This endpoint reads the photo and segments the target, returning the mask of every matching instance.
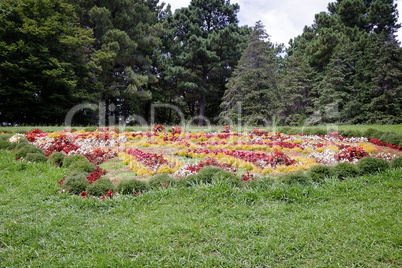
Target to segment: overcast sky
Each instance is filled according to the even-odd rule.
[[[265,26],[266,31],[271,37],[271,41],[275,43],[283,43],[287,46],[290,39],[295,37],[301,34],[305,25],[311,25],[314,20],[314,15],[322,11],[327,11],[328,2],[335,2],[335,0],[331,1],[319,0],[242,0],[231,0],[230,3],[238,3],[240,6],[240,10],[238,14],[240,25],[254,26],[256,21],[261,20]],[[173,11],[178,8],[189,6],[190,0],[160,0],[160,2],[170,3]],[[402,0],[398,0],[398,8],[400,15],[401,13]],[[402,30],[400,30],[398,40],[402,41]],[[399,23],[402,22],[401,18],[399,18]]]

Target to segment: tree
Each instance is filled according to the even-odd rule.
[[[400,45],[396,42],[395,33],[400,26],[397,22],[398,13],[393,0],[339,0],[328,4],[328,12],[322,12],[316,15],[314,24],[310,27],[305,27],[303,34],[290,41],[288,52],[290,61],[295,53],[300,53],[308,61],[309,65],[315,72],[315,85],[310,93],[309,100],[312,105],[310,112],[320,110],[325,120],[325,107],[334,102],[338,104],[339,117],[345,123],[390,122],[398,122],[398,116],[400,104],[399,91],[401,67],[399,63]]]
[[[272,116],[277,115],[277,111],[281,106],[281,100],[280,93],[278,89],[278,76],[277,72],[279,67],[277,56],[276,58],[277,51],[272,43],[271,43],[262,23],[258,21],[250,35],[247,46],[242,55],[238,65],[227,84],[227,89],[224,96],[224,100],[221,106],[223,110],[221,114],[222,117],[228,117],[233,121],[237,123],[263,124],[269,120]],[[237,122],[238,114],[238,105],[241,105],[242,110],[241,119],[244,122]]]
[[[83,28],[89,28],[93,30],[95,38],[94,48],[95,52],[95,61],[98,67],[93,84],[100,94],[100,99],[108,104],[115,104],[115,114],[126,117],[131,114],[141,112],[141,106],[152,98],[150,88],[157,80],[157,73],[156,66],[160,56],[161,37],[164,31],[163,22],[165,14],[164,5],[158,5],[158,1],[154,0],[148,1],[128,0],[118,1],[112,0],[102,1],[80,0],[69,0],[74,5],[79,16],[80,23]]]
[[[172,79],[177,81],[177,88],[186,101],[191,115],[199,114],[199,125],[203,125],[205,115],[207,106],[207,99],[220,99],[224,91],[224,86],[238,61],[244,48],[246,37],[249,31],[247,27],[239,28],[236,14],[239,10],[239,4],[230,4],[230,1],[220,0],[192,0],[189,7],[176,10],[175,14],[168,17],[169,29],[169,34],[172,41],[169,46],[169,53],[172,58],[172,65],[169,71],[170,75],[165,79]],[[211,108],[215,111],[209,114],[216,114],[216,106]]]
[[[52,124],[61,124],[69,109],[78,103],[92,98],[85,88],[91,78],[91,58],[92,30],[83,29],[76,23],[77,19],[72,6],[61,0],[26,0],[22,1],[2,0],[0,4],[0,105],[1,109],[0,122],[24,123],[37,124],[41,123]]]
[[[314,69],[310,67],[307,59],[298,51],[295,52],[286,59],[283,73],[281,74],[280,89],[282,96],[285,96],[285,101],[283,101],[281,112],[281,116],[284,118],[283,121],[286,125],[300,125],[306,117],[308,107],[311,107],[311,93],[314,83],[314,79],[316,75]]]

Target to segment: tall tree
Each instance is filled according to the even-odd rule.
[[[277,115],[277,111],[281,106],[281,100],[280,93],[278,89],[278,73],[279,63],[278,65],[277,51],[272,43],[271,43],[262,23],[258,21],[250,35],[246,48],[243,53],[238,65],[227,84],[227,89],[224,96],[224,101],[221,106],[223,110],[221,114],[222,117],[228,117],[233,121],[237,123],[262,124],[270,120],[272,116]],[[237,122],[239,106],[241,104],[242,112],[241,117],[243,122]]]
[[[394,0],[338,0],[328,4],[328,12],[322,12],[316,15],[314,24],[310,27],[305,27],[303,34],[291,41],[287,59],[291,60],[297,52],[302,54],[316,73],[315,78],[315,85],[309,98],[312,104],[311,111],[322,110],[331,102],[337,101],[339,112],[338,116],[346,123],[386,122],[385,118],[389,118],[389,122],[397,122],[398,106],[400,102],[399,96],[395,93],[399,92],[399,74],[401,70],[399,62],[400,47],[395,38],[395,33],[400,26],[397,22],[398,14]],[[321,118],[326,119],[323,113]]]
[[[288,125],[300,125],[306,117],[307,111],[311,105],[311,92],[313,87],[316,74],[313,68],[309,65],[308,61],[300,51],[296,51],[293,55],[286,60],[283,73],[281,73],[280,90],[282,96],[285,96],[286,101],[283,101],[281,112],[282,122]]]
[[[125,0],[121,1],[111,0],[103,1],[81,0],[68,0],[75,5],[82,27],[92,29],[95,37],[94,47],[98,69],[95,73],[94,85],[100,93],[100,100],[117,105],[115,113],[126,116],[134,112],[139,114],[142,101],[151,99],[151,93],[148,89],[156,80],[156,62],[160,54],[161,41],[159,37],[163,34],[164,5],[159,5],[157,0],[144,1],[140,0]]]
[[[239,4],[230,4],[230,0],[192,0],[189,7],[176,10],[175,14],[168,18],[171,42],[169,52],[172,58],[172,67],[170,70],[170,76],[166,79],[175,79],[177,81],[177,86],[188,105],[191,115],[195,115],[198,111],[199,119],[199,125],[203,125],[205,115],[207,106],[207,99],[220,99],[224,91],[224,85],[235,67],[241,55],[249,31],[247,27],[240,28],[238,25],[237,13],[239,10]],[[216,114],[216,103],[215,106],[210,109],[215,111],[209,114]]]
[[[92,98],[85,88],[92,78],[90,74],[91,68],[91,46],[93,41],[91,30],[79,28],[73,6],[61,0],[25,0],[21,1],[3,0],[0,5],[0,122],[26,123],[35,124],[43,123],[50,124],[61,124],[69,109],[78,103]]]

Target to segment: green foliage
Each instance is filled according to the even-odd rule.
[[[68,168],[69,168],[69,166],[75,162],[84,161],[88,161],[84,156],[76,154],[77,155],[73,155],[67,156],[64,158],[62,163],[63,167]]]
[[[80,160],[72,162],[68,167],[70,170],[74,170],[88,172],[88,173],[96,169],[95,165],[94,165],[91,163],[86,159],[84,160]]]
[[[346,163],[338,163],[338,164],[334,166],[334,172],[338,179],[343,180],[347,178],[350,178],[355,177],[359,175],[359,172],[358,168],[353,165],[353,164],[345,162]]]
[[[397,157],[392,160],[390,165],[391,167],[396,169],[397,168],[402,168],[402,157]]]
[[[10,150],[15,149],[15,148],[17,144],[18,143],[13,143],[6,141],[8,140],[0,139],[0,149]]]
[[[139,180],[135,179],[126,179],[119,182],[117,189],[120,194],[127,195],[132,195],[138,193],[147,191],[149,189],[149,185],[144,181]]]
[[[268,189],[276,182],[275,178],[268,176],[263,176],[263,177],[253,180],[250,181],[245,184],[245,187],[249,189],[256,189],[263,190]]]
[[[320,165],[318,165],[311,167],[308,171],[308,175],[311,180],[315,182],[323,182],[326,177],[329,177],[334,175],[334,171],[332,167]]]
[[[46,158],[44,154],[40,153],[27,153],[25,157],[23,158],[27,161],[32,162],[38,162],[36,163],[43,162],[47,162],[48,158]]]
[[[63,161],[65,157],[65,155],[63,153],[59,152],[53,152],[49,157],[48,162],[52,164],[55,164],[60,167],[63,165]]]
[[[239,4],[232,4],[228,1],[202,0],[193,0],[188,7],[179,9],[172,15],[168,16],[168,29],[165,39],[165,46],[170,56],[168,61],[169,65],[166,73],[168,81],[184,99],[185,103],[181,107],[189,107],[186,111],[192,116],[199,115],[199,125],[203,125],[204,115],[212,118],[217,115],[217,110],[224,92],[225,85],[242,53],[249,30],[246,26],[241,28],[238,25],[237,13],[239,9]]]
[[[309,177],[302,171],[297,171],[299,172],[294,172],[285,174],[278,177],[278,181],[287,184],[293,184],[297,183],[302,184],[306,184],[310,182],[311,181]]]
[[[385,170],[389,168],[389,164],[386,160],[378,158],[367,157],[359,160],[357,164],[357,168],[359,169],[361,175],[362,174],[372,174],[385,171]]]
[[[92,30],[79,27],[77,23],[77,19],[72,6],[65,1],[59,0],[47,1],[25,0],[19,1],[5,0],[1,2],[0,10],[8,12],[0,12],[0,51],[0,79],[1,83],[0,92],[0,105],[2,109],[0,116],[0,122],[27,123],[63,123],[67,113],[74,105],[87,100],[92,93],[83,90],[83,86],[90,81],[91,75],[90,58],[92,41],[91,34]]]
[[[112,182],[108,179],[103,177],[88,185],[86,189],[88,194],[94,196],[102,196],[107,194],[110,189],[114,194],[115,190],[115,187]]]
[[[68,174],[63,181],[63,189],[68,192],[74,194],[80,194],[83,190],[84,192],[89,184],[86,178],[86,173],[77,171],[75,171]]]
[[[177,186],[180,187],[190,187],[198,182],[197,176],[195,175],[188,175],[190,176],[182,177],[177,181]]]
[[[224,100],[221,106],[223,110],[220,117],[229,117],[232,121],[237,123],[258,124],[268,125],[267,119],[277,114],[277,111],[281,104],[281,95],[278,86],[278,79],[277,74],[279,66],[276,54],[280,51],[269,41],[269,37],[265,31],[263,24],[259,21],[255,26],[249,37],[247,49],[245,49],[233,74],[227,84],[227,89],[224,96]],[[242,112],[241,117],[242,122],[237,122],[239,117],[239,108]]]
[[[32,145],[25,145],[16,150],[16,158],[25,158],[28,153],[36,153],[44,155],[46,154],[41,150]]]
[[[148,181],[150,187],[154,189],[158,189],[159,188],[167,185],[169,186],[173,186],[176,184],[176,180],[171,177],[167,174],[159,174],[161,175],[156,175],[151,177]]]

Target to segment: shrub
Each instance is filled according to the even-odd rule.
[[[21,147],[16,151],[16,158],[25,158],[28,153],[36,153],[44,155],[46,154],[40,149],[39,149],[32,145],[25,145]]]
[[[326,178],[324,177],[329,177],[334,174],[333,169],[330,167],[321,165],[318,165],[311,167],[308,172],[308,175],[312,181],[317,182],[321,182]]]
[[[134,195],[132,194],[143,192],[149,189],[149,187],[147,183],[143,181],[135,179],[125,179],[127,180],[122,180],[119,184],[117,189],[120,194],[130,195]]]
[[[11,150],[15,148],[17,144],[15,143],[8,142],[7,140],[1,139],[0,140],[0,149],[9,150]]]
[[[56,165],[61,167],[63,163],[63,158],[64,160],[65,156],[63,153],[59,152],[56,152],[52,153],[49,157],[48,162],[52,164],[56,164]]]
[[[391,162],[391,167],[396,169],[397,168],[402,168],[402,157],[396,157],[398,158],[394,158]]]
[[[316,129],[314,132],[314,134],[319,135],[326,135],[327,134],[327,130],[323,129]]]
[[[24,158],[26,161],[39,163],[42,162],[47,162],[48,159],[46,158],[44,154],[36,153],[27,153],[27,154]]]
[[[381,136],[382,134],[383,133],[379,131],[379,130],[371,128],[370,128],[363,132],[364,137],[371,138],[378,138],[380,134]]]
[[[379,139],[381,141],[391,144],[396,145],[400,143],[400,136],[394,133],[389,132],[385,132]]]
[[[64,190],[74,194],[80,194],[83,190],[84,192],[89,184],[86,178],[86,173],[77,171],[74,171],[66,176],[63,182],[63,188]]]
[[[87,161],[87,160],[84,156],[80,155],[76,154],[78,155],[74,155],[66,156],[63,160],[63,164],[62,162],[63,167],[64,167],[68,168],[73,162],[80,161]]]
[[[221,169],[222,170],[214,174],[213,180],[217,180],[226,181],[224,182],[234,187],[242,187],[243,185],[243,184],[239,178],[233,174],[225,170]]]
[[[358,175],[359,175],[359,170],[353,164],[345,162],[346,163],[338,163],[334,168],[334,175],[337,176],[338,179],[342,180],[348,177],[354,177]]]
[[[12,134],[0,134],[0,140],[6,140],[6,141],[14,135]]]
[[[89,195],[98,196],[102,196],[107,194],[110,189],[114,194],[114,191],[115,187],[113,184],[109,179],[105,178],[100,178],[91,184],[87,185],[87,189],[86,187],[87,192]]]
[[[246,188],[257,189],[267,189],[271,187],[275,182],[275,178],[269,176],[265,176],[254,180],[252,180],[246,183]]]
[[[364,135],[360,132],[356,130],[346,130],[342,132],[342,135],[349,138],[354,137],[360,137]]]
[[[177,182],[177,186],[185,187],[189,187],[196,183],[197,183],[198,180],[196,175],[188,175],[190,176],[180,178]]]
[[[288,173],[284,175],[279,176],[278,179],[280,182],[288,184],[292,184],[297,183],[306,184],[310,181],[308,176],[302,171],[297,171],[299,172]]]
[[[87,132],[94,132],[99,128],[97,127],[86,127],[83,129]]]
[[[69,167],[70,170],[75,170],[88,172],[88,173],[96,169],[96,167],[86,159],[85,160],[81,160],[72,162],[72,163]]]
[[[195,175],[197,180],[201,182],[207,183],[211,183],[214,178],[217,174],[218,173],[222,171],[223,169],[216,167],[212,166],[208,166],[203,168]]]
[[[176,181],[167,174],[159,174],[161,175],[157,175],[150,178],[148,182],[150,187],[154,189],[157,189],[161,187],[162,186],[167,185],[172,186],[176,184]]]
[[[379,172],[384,171],[389,168],[389,165],[387,161],[383,159],[377,158],[366,157],[359,160],[357,164],[357,167],[361,175],[362,174],[370,174]]]

